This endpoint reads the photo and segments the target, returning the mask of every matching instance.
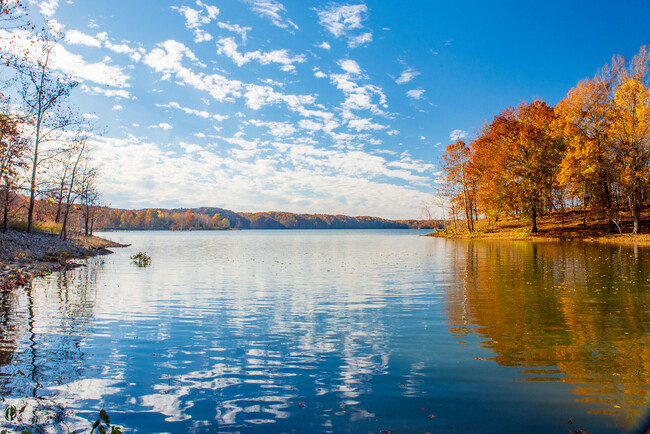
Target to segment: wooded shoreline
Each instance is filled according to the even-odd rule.
[[[496,222],[491,222],[486,219],[480,219],[474,223],[474,231],[468,231],[463,220],[456,221],[456,226],[450,224],[444,230],[435,232],[428,235],[433,237],[470,240],[470,239],[493,240],[526,241],[547,241],[551,242],[566,241],[575,241],[605,243],[642,245],[650,245],[650,234],[646,233],[641,234],[610,232],[607,218],[593,219],[585,219],[582,211],[572,211],[564,214],[555,213],[540,219],[538,223],[538,232],[531,232],[529,222],[515,217],[509,218]],[[646,210],[643,214],[642,225],[646,226],[646,218],[648,213]],[[627,227],[631,227],[632,223],[631,219],[627,222]]]

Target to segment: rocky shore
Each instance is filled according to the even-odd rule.
[[[76,260],[93,256],[112,253],[108,248],[125,247],[124,245],[97,237],[73,236],[66,241],[62,240],[55,234],[43,233],[29,234],[21,232],[10,231],[5,234],[0,233],[0,291],[10,291],[16,288],[27,284],[35,277],[47,275],[53,272],[76,267],[80,265]]]

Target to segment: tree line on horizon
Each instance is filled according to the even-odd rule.
[[[389,220],[376,217],[317,214],[298,214],[286,212],[236,212],[220,208],[203,207],[190,209],[156,209],[152,208],[136,210],[120,209],[110,209],[103,211],[106,215],[99,223],[99,229],[127,230],[207,230],[246,229],[419,229],[436,228],[441,222],[432,220]]]
[[[0,203],[2,207],[2,228],[6,233],[12,216],[14,226],[20,224],[19,218],[26,217],[26,232],[31,233],[39,223],[36,207],[40,201],[48,201],[55,207],[54,224],[62,239],[66,239],[73,215],[80,214],[86,236],[91,233],[96,212],[103,200],[97,186],[99,167],[92,157],[89,141],[94,133],[89,121],[93,117],[82,114],[69,101],[71,92],[80,84],[70,76],[57,71],[53,67],[56,56],[56,48],[62,35],[47,24],[39,29],[31,22],[26,8],[21,2],[0,0],[0,121]],[[26,36],[20,39],[16,33]]]
[[[443,158],[445,180],[441,195],[448,199],[450,218],[465,220],[469,233],[475,230],[475,223],[481,215],[491,223],[505,216],[519,216],[530,220],[531,232],[538,232],[538,219],[542,213],[563,212],[568,208],[583,207],[585,219],[588,208],[593,218],[606,218],[609,232],[623,233],[622,220],[627,210],[632,220],[632,234],[641,233],[641,212],[647,198],[650,179],[650,49],[644,45],[631,61],[617,55],[593,77],[581,80],[554,108],[539,100],[507,108],[479,130],[476,138],[468,143],[460,139],[447,146]]]

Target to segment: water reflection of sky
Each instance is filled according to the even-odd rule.
[[[469,431],[480,425],[485,432],[513,431],[524,427],[531,432],[563,431],[568,428],[618,432],[626,424],[631,425],[649,391],[647,379],[648,349],[647,279],[633,263],[649,264],[647,250],[620,254],[570,247],[529,249],[507,245],[484,247],[416,236],[413,231],[299,231],[293,232],[113,233],[111,237],[134,244],[77,270],[45,279],[3,304],[3,342],[0,348],[0,391],[13,400],[29,397],[33,408],[24,414],[27,422],[82,427],[104,407],[116,424],[151,432],[231,430],[288,431]],[[630,354],[635,347],[638,376],[622,365],[611,371],[606,363],[623,359],[575,349],[583,337],[597,340],[593,348]],[[621,349],[619,335],[596,332],[603,321],[629,328],[628,353]],[[143,249],[153,258],[153,266],[141,269],[129,263],[128,256]],[[609,321],[594,316],[605,311],[584,306],[609,304]],[[603,398],[603,389],[622,389],[631,400],[612,393]],[[612,267],[597,268],[596,253]],[[580,291],[580,297],[565,297],[561,291]],[[601,280],[614,274],[616,282]],[[607,296],[597,296],[607,286]]]

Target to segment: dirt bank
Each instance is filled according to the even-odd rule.
[[[56,235],[45,233],[28,234],[21,232],[10,231],[5,234],[0,234],[0,291],[10,291],[20,286],[26,285],[35,277],[49,274],[53,272],[80,266],[76,260],[98,255],[112,253],[108,248],[125,247],[121,244],[97,237],[74,236],[66,241],[62,240]]]

